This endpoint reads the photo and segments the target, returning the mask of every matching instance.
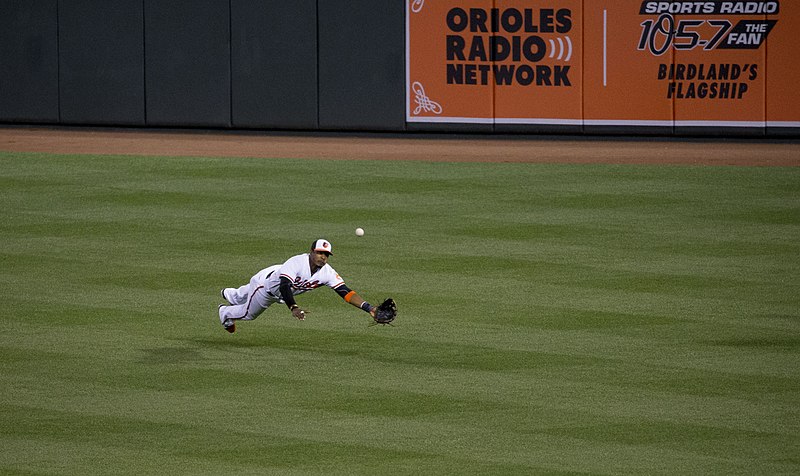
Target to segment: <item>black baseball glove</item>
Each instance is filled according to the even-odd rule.
[[[374,319],[376,324],[380,324],[384,325],[389,324],[395,320],[397,313],[397,308],[396,304],[394,300],[388,297],[384,302],[377,306]]]

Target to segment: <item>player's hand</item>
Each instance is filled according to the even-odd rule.
[[[292,315],[299,320],[305,320],[306,311],[298,307],[297,307],[292,310]]]

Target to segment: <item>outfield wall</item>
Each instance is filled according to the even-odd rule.
[[[786,0],[656,2],[636,0],[292,0],[3,0],[0,4],[0,123],[200,127],[240,129],[572,133],[757,136],[800,135],[800,71],[795,37],[800,33],[800,3]]]

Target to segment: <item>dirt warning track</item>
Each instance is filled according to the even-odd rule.
[[[136,129],[98,129],[0,126],[0,151],[77,154],[291,158],[476,162],[545,163],[586,163],[757,166],[800,166],[800,145],[797,141],[662,139],[639,139],[563,138],[459,136],[412,134],[406,135],[368,134],[307,134],[217,131],[187,131]]]

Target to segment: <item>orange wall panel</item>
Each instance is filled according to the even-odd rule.
[[[673,56],[672,48],[656,55],[647,49],[640,51],[639,46],[644,34],[643,22],[656,20],[656,15],[639,15],[641,0],[600,0],[588,3],[584,15],[584,36],[585,40],[584,59],[585,72],[584,87],[584,116],[587,125],[671,126],[673,118],[673,101],[668,97],[664,83],[657,78],[661,64],[671,64]]]
[[[679,32],[673,40],[673,47],[676,48],[674,66],[668,73],[669,94],[675,99],[675,114],[676,126],[744,127],[761,127],[765,126],[766,68],[766,59],[762,36],[749,34],[747,30],[757,30],[765,25],[766,17],[762,15],[736,15],[727,13],[674,15],[674,29]]]
[[[493,65],[495,69],[495,123],[515,124],[538,123],[561,125],[582,125],[583,46],[582,35],[582,22],[583,2],[579,0],[561,0],[557,2],[533,2],[526,0],[496,0],[495,5],[498,22],[497,42],[508,46],[505,50],[498,48],[499,55]]]
[[[766,114],[769,127],[800,127],[800,48],[800,1],[782,1],[779,15],[767,15],[767,19],[778,21],[767,40],[766,49],[767,62],[766,69],[767,83]]]
[[[468,2],[446,1],[427,1],[407,0],[407,122],[425,122],[494,123],[493,88],[482,83],[484,73],[479,68],[489,63],[475,59],[482,51],[472,51],[472,38],[487,38],[489,33],[480,32],[480,18],[470,18],[471,7],[475,12],[492,10],[493,0],[472,0]]]

